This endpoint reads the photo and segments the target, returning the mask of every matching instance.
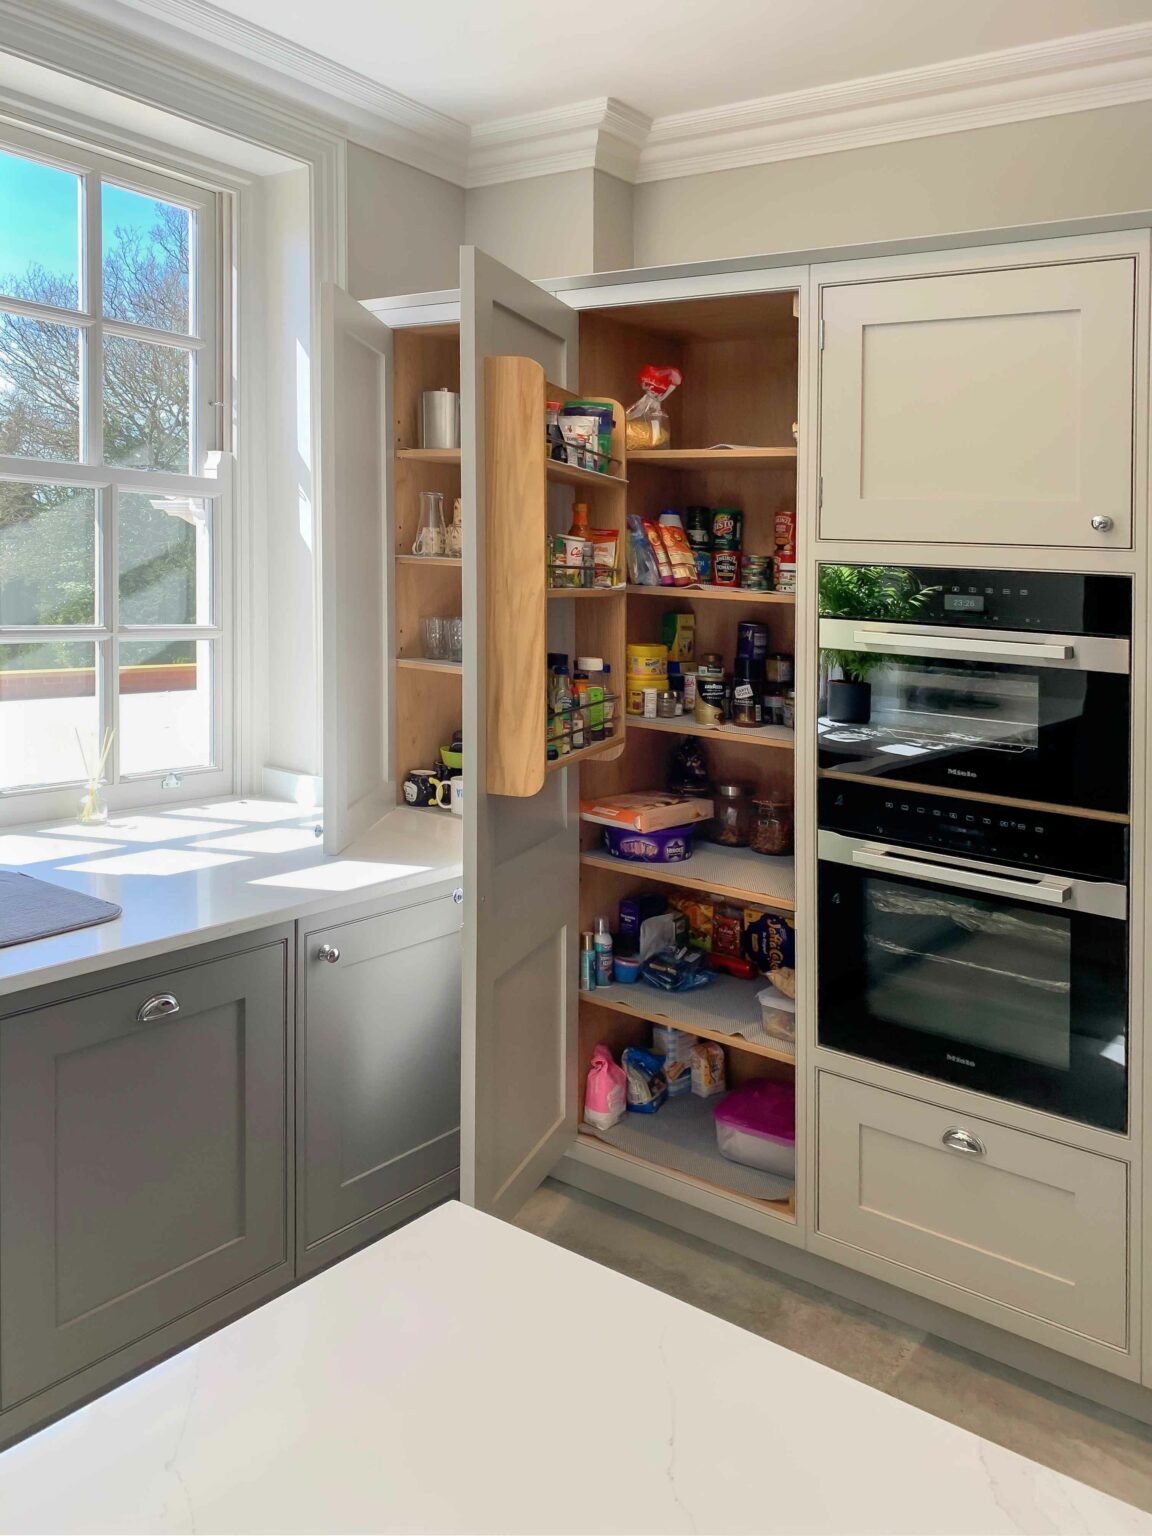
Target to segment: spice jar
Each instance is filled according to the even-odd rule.
[[[679,712],[677,695],[675,691],[670,689],[657,693],[656,712],[657,718],[668,719],[674,718]]]
[[[752,803],[752,817],[750,835],[750,846],[755,853],[771,856],[783,856],[791,853],[793,849],[793,814],[791,804],[767,798],[756,798]]]
[[[714,792],[714,829],[712,835],[713,841],[724,846],[739,847],[748,846],[751,830],[752,806],[746,785],[736,783],[717,783]]]

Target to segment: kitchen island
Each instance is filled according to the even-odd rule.
[[[613,1532],[1008,1533],[1152,1533],[1152,1516],[694,1308],[469,1208],[447,1203],[0,1455],[0,1530],[7,1532]]]

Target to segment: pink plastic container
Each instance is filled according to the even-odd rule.
[[[795,1178],[795,1099],[792,1085],[761,1078],[749,1080],[728,1094],[714,1110],[719,1151],[730,1160],[787,1178]]]

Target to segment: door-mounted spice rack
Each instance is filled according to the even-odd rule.
[[[519,357],[492,357],[485,359],[487,558],[489,588],[487,630],[487,789],[489,793],[530,798],[543,788],[547,774],[587,759],[618,756],[624,749],[624,725],[618,711],[614,735],[587,744],[549,763],[547,756],[549,717],[547,692],[548,652],[566,646],[570,653],[603,658],[617,681],[624,677],[625,605],[624,558],[627,490],[623,408],[612,400],[614,423],[607,462],[622,474],[601,473],[551,460],[545,430],[547,402],[576,400],[575,394],[547,382],[543,368],[533,360]],[[593,525],[618,531],[616,581],[612,587],[550,588],[546,552],[549,536],[567,531],[573,499],[589,503]]]

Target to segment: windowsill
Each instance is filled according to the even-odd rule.
[[[402,894],[462,877],[461,819],[398,807],[340,856],[326,856],[315,832],[321,814],[282,802],[230,798],[174,808],[113,815],[105,827],[88,829],[73,821],[22,825],[0,831],[0,865],[119,904],[123,915],[109,923],[0,949],[0,996],[275,924],[375,900],[391,903]]]

